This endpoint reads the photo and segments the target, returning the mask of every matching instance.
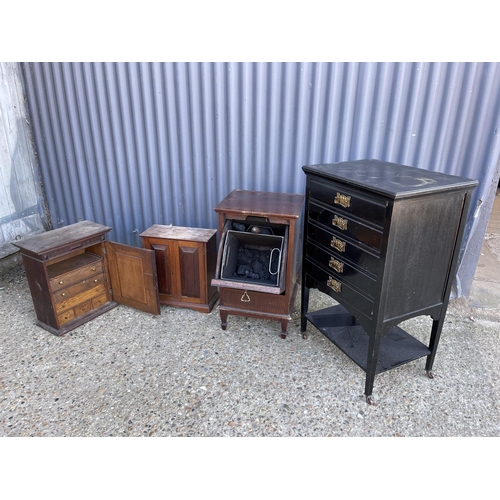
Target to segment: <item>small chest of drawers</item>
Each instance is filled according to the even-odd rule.
[[[302,279],[301,329],[305,337],[308,320],[366,372],[365,393],[368,403],[373,402],[372,393],[375,375],[410,361],[427,356],[426,369],[430,377],[455,273],[470,201],[470,195],[478,181],[375,160],[362,160],[343,163],[303,166],[306,177],[306,209],[304,221],[304,237]],[[433,321],[429,344],[425,345],[398,327],[399,323],[418,315],[430,315]],[[337,304],[320,311],[309,311],[309,288],[315,288],[332,297]]]
[[[160,313],[154,251],[137,248],[113,242],[106,241],[106,235],[113,228],[90,221],[82,221],[77,223],[23,239],[15,242],[20,249],[37,318],[38,325],[56,335],[62,335],[120,304],[136,308],[154,314]]]

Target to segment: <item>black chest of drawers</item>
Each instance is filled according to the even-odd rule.
[[[478,183],[474,180],[376,160],[362,160],[331,164],[303,166],[307,177],[302,276],[301,329],[305,338],[308,320],[366,372],[365,393],[368,403],[373,403],[372,393],[375,375],[426,355],[426,370],[430,378],[454,278],[472,191]],[[433,321],[428,346],[422,343],[396,325],[418,315],[430,315]],[[309,291],[313,287],[332,297],[338,304],[319,311],[309,312]]]

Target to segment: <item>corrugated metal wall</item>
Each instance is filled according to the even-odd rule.
[[[301,165],[364,158],[375,158],[478,179],[482,182],[474,194],[473,206],[483,201],[474,219],[472,210],[468,224],[469,244],[474,233],[481,242],[491,207],[493,185],[498,179],[500,100],[500,63],[23,63],[23,70],[47,198],[55,228],[87,218],[113,227],[113,240],[140,246],[139,233],[154,223],[216,228],[214,206],[234,188],[303,193],[306,179]],[[463,258],[462,266],[474,270],[479,256],[477,249]]]

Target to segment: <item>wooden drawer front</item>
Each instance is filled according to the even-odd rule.
[[[307,238],[321,245],[331,251],[333,255],[336,255],[352,263],[375,276],[377,276],[379,267],[380,259],[377,255],[370,253],[348,239],[334,232],[310,222],[307,229]]]
[[[101,284],[94,288],[85,291],[75,296],[56,304],[55,307],[56,313],[59,314],[68,309],[73,308],[80,304],[84,303],[100,295],[105,294],[105,285]]]
[[[386,206],[385,202],[373,200],[368,198],[358,191],[351,191],[343,185],[330,182],[320,181],[312,179],[310,186],[310,195],[311,197],[333,207],[342,213],[354,215],[364,220],[367,220],[381,227],[384,223]]]
[[[60,248],[54,249],[40,256],[42,260],[50,260],[66,254],[73,251],[91,246],[105,241],[105,235],[100,235],[93,238],[89,238],[78,242],[74,242],[66,246]]]
[[[101,295],[92,299],[91,303],[92,307],[92,309],[95,309],[108,302],[108,299],[105,293]]]
[[[104,273],[101,273],[82,280],[79,282],[62,289],[60,289],[53,294],[55,304],[65,301],[99,285],[104,285],[105,283]]]
[[[51,289],[54,292],[60,289],[87,279],[96,274],[103,273],[103,263],[101,257],[89,253],[85,253],[58,263],[48,267]]]
[[[343,305],[351,305],[361,312],[370,319],[373,315],[373,301],[368,297],[353,288],[345,280],[334,273],[327,273],[308,257],[306,260],[306,274],[309,274],[321,287],[327,293],[333,298]]]
[[[342,281],[347,283],[355,289],[357,289],[371,298],[375,296],[377,288],[377,284],[376,280],[356,269],[343,260],[323,250],[309,241],[307,244],[307,254],[310,259],[314,261],[330,273],[331,277],[336,279],[340,278]]]
[[[71,310],[66,311],[58,316],[58,321],[60,326],[75,318],[75,313],[73,309],[69,309]]]
[[[283,295],[275,295],[249,290],[230,288],[225,288],[221,287],[219,291],[219,301],[220,305],[233,307],[250,311],[254,311],[278,314],[288,314],[288,298]]]
[[[382,231],[367,225],[362,222],[336,210],[323,207],[315,203],[311,200],[309,207],[309,217],[314,220],[323,224],[341,237],[346,236],[363,243],[375,249],[379,250],[382,242]]]

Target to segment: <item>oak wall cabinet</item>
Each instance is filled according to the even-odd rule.
[[[216,260],[217,254],[216,240],[217,230],[159,225],[153,225],[141,234],[143,248],[154,251],[158,277],[159,303],[179,307],[186,307],[206,313],[210,312],[218,298],[218,289],[210,284],[215,275]]]

